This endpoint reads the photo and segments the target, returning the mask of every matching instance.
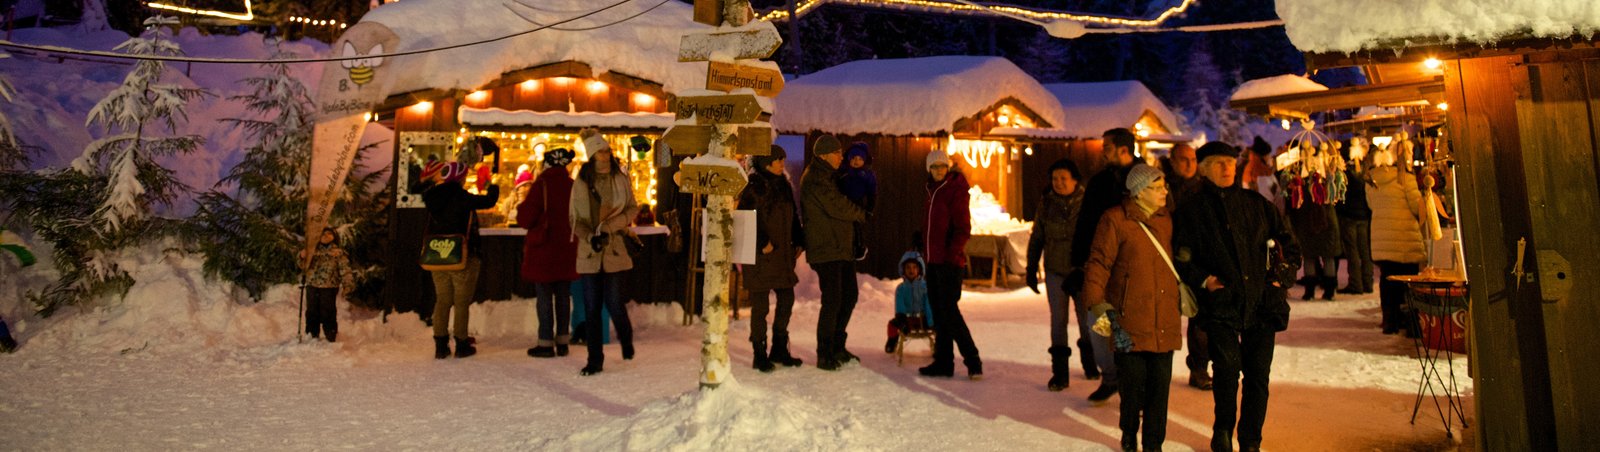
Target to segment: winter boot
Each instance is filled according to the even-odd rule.
[[[603,372],[603,365],[596,363],[588,364],[580,370],[580,376],[589,376]]]
[[[1337,279],[1336,275],[1331,277],[1323,277],[1321,281],[1321,286],[1323,290],[1322,300],[1329,301],[1334,300],[1335,294],[1335,290],[1337,286]]]
[[[1060,346],[1050,347],[1052,376],[1047,384],[1047,390],[1054,392],[1059,392],[1069,387],[1069,364],[1072,351],[1070,347]]]
[[[630,340],[629,342],[624,342],[621,346],[621,352],[623,360],[632,360],[635,355],[635,350],[633,345]]]
[[[1301,298],[1302,301],[1312,300],[1315,296],[1315,291],[1318,284],[1318,280],[1314,278],[1303,278],[1302,282],[1305,288]]]
[[[969,379],[975,381],[983,380],[983,366],[981,362],[975,359],[971,360],[968,360],[965,364],[968,370]]]
[[[1118,386],[1102,383],[1099,387],[1088,396],[1088,401],[1095,406],[1101,406],[1105,405],[1111,396],[1115,395],[1118,391]]]
[[[331,343],[336,342],[337,332],[333,331],[326,332],[326,340]]]
[[[554,347],[546,345],[540,345],[535,347],[534,347],[527,350],[527,354],[531,357],[540,358],[551,358],[556,356],[556,351]]]
[[[1100,372],[1096,363],[1091,343],[1086,338],[1081,338],[1076,342],[1078,349],[1082,367],[1084,370],[1085,379],[1091,381],[1100,379]]]
[[[897,348],[898,337],[888,337],[885,347],[885,352],[889,354],[894,354]]]
[[[752,344],[753,348],[753,368],[764,373],[769,373],[775,371],[775,366],[769,359],[765,342],[756,342]]]
[[[472,356],[477,352],[473,344],[476,341],[472,337],[462,338],[458,337],[456,340],[456,347],[455,356],[458,358],[466,358]]]
[[[18,344],[13,337],[8,334],[0,337],[0,353],[12,353],[18,348]]]
[[[919,369],[919,374],[923,376],[932,377],[943,377],[948,378],[953,376],[953,363],[945,363],[935,362]]]
[[[434,341],[436,346],[435,351],[435,359],[443,359],[447,358],[451,355],[451,351],[449,347],[449,337],[445,336],[435,336]]]
[[[556,356],[563,357],[569,355],[569,346],[566,344],[556,344],[555,349]]]
[[[797,367],[803,364],[801,360],[793,357],[789,352],[787,348],[788,343],[787,339],[774,339],[769,356],[769,360],[778,365],[786,367]]]

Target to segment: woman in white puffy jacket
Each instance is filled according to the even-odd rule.
[[[1409,318],[1400,310],[1405,298],[1406,284],[1388,280],[1389,276],[1418,274],[1426,259],[1421,212],[1423,198],[1415,175],[1403,163],[1397,165],[1393,150],[1380,150],[1372,157],[1374,167],[1369,170],[1372,185],[1367,191],[1367,200],[1372,210],[1371,231],[1372,257],[1383,277],[1379,285],[1382,309],[1383,333],[1394,334],[1405,328],[1408,335],[1418,334],[1414,318]],[[1394,147],[1405,148],[1398,141]]]

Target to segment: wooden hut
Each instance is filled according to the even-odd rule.
[[[592,5],[580,0],[542,1],[539,8],[493,2],[401,2],[374,9],[364,19],[384,23],[400,37],[403,51],[461,42],[490,41],[461,49],[395,57],[385,64],[398,70],[386,101],[373,112],[373,118],[397,132],[394,142],[396,207],[390,220],[392,254],[384,297],[400,310],[429,311],[434,293],[428,276],[414,264],[428,220],[415,184],[420,169],[431,159],[450,160],[457,145],[478,136],[491,138],[501,147],[502,203],[495,209],[478,212],[485,237],[484,264],[476,295],[480,300],[532,295],[531,287],[517,278],[523,230],[512,225],[516,182],[527,178],[519,172],[537,173],[541,152],[558,147],[575,148],[585,158],[578,132],[585,128],[598,128],[634,179],[639,202],[656,205],[654,151],[636,153],[629,148],[630,138],[642,136],[653,143],[673,122],[668,107],[676,91],[703,87],[705,65],[680,64],[676,58],[679,35],[706,30],[705,26],[692,22],[692,6],[675,2],[653,6],[624,5],[577,21],[527,34],[528,29],[570,18],[563,11],[587,10]],[[653,279],[628,285],[642,287],[682,287],[682,279],[663,272],[635,272]],[[627,32],[593,26],[628,19]],[[634,300],[650,301],[636,292]]]
[[[913,245],[912,237],[921,230],[926,201],[924,160],[929,152],[948,152],[973,185],[992,197],[997,208],[1014,218],[1024,205],[1023,163],[1039,157],[1025,155],[1027,134],[995,135],[995,128],[1046,129],[1064,124],[1066,118],[1055,96],[1009,61],[998,57],[944,56],[923,58],[855,61],[819,71],[789,82],[776,101],[778,110],[771,121],[780,134],[804,135],[806,156],[818,135],[835,134],[846,146],[857,141],[868,143],[879,180],[879,203],[865,234],[872,251],[857,270],[884,278],[896,276],[899,256]]]
[[[1477,450],[1583,450],[1600,437],[1600,374],[1592,363],[1600,345],[1594,324],[1600,320],[1600,306],[1593,302],[1600,291],[1600,241],[1593,237],[1600,223],[1600,41],[1600,16],[1590,1],[1507,2],[1472,0],[1437,1],[1426,14],[1411,14],[1412,3],[1404,0],[1368,1],[1361,10],[1322,0],[1277,0],[1277,10],[1294,45],[1306,52],[1312,69],[1355,66],[1364,69],[1372,85],[1295,99],[1278,99],[1277,106],[1312,98],[1319,108],[1373,102],[1356,98],[1384,93],[1423,102],[1444,113],[1445,136],[1454,153],[1461,234],[1468,284],[1471,365],[1476,397],[1472,408]]]

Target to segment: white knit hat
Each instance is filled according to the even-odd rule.
[[[950,158],[947,152],[942,150],[935,149],[930,151],[925,160],[925,169],[931,170],[931,167],[937,164],[942,164],[946,166],[953,166]]]

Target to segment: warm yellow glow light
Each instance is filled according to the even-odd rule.
[[[559,86],[568,86],[576,80],[570,77],[556,77],[552,80]]]
[[[653,108],[657,100],[655,97],[648,94],[640,93],[635,93],[633,96],[634,103],[640,108]]]
[[[1152,19],[1135,19],[1051,11],[1039,11],[1016,6],[994,4],[988,5],[987,10],[1019,16],[1042,22],[1063,20],[1080,22],[1090,24],[1132,27],[1154,27],[1160,25],[1173,16],[1183,13],[1198,0],[1184,0],[1178,5],[1168,8]],[[914,8],[947,12],[977,13],[984,12],[984,8],[948,1],[926,0],[800,0],[795,7],[796,14],[802,16],[826,3],[836,3],[890,7],[901,9]],[[780,8],[759,17],[764,21],[788,20],[789,14],[786,8]]]
[[[592,93],[600,93],[606,91],[608,87],[604,82],[598,81],[589,81],[586,86],[587,90]]]
[[[1436,105],[1438,109],[1443,111],[1447,111],[1449,108],[1449,104],[1447,103],[1440,103]]]
[[[246,12],[243,15],[212,10],[200,10],[179,6],[153,2],[146,3],[146,6],[155,9],[162,9],[192,14],[203,15],[226,18],[244,21],[248,21],[253,20],[253,7],[250,0],[245,0],[244,4]]]
[[[483,102],[487,100],[489,96],[489,92],[485,90],[481,90],[470,93],[466,98],[469,102],[478,103]]]
[[[1436,58],[1430,57],[1425,59],[1423,63],[1424,67],[1430,70],[1437,70],[1442,66],[1442,62]]]
[[[520,87],[525,90],[533,90],[539,88],[539,81],[530,79],[525,81],[520,84]]]
[[[1010,116],[1002,114],[997,117],[997,121],[999,125],[1003,126],[1007,126],[1010,122]]]
[[[434,104],[430,101],[423,101],[417,103],[410,107],[414,111],[420,113],[424,113],[430,111]]]

